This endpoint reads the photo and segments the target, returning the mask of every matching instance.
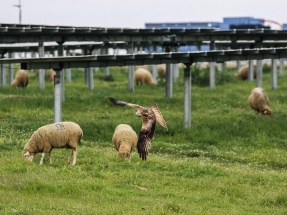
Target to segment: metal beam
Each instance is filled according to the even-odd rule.
[[[0,59],[0,64],[21,63],[21,68],[31,69],[68,68],[102,67],[111,66],[119,66],[142,65],[148,65],[166,63],[181,63],[202,62],[217,62],[237,60],[246,60],[255,59],[259,60],[266,59],[272,59],[287,58],[287,48],[270,48],[268,49],[257,49],[235,50],[224,50],[208,51],[186,52],[155,53],[143,54],[112,55],[103,55],[99,56],[95,55],[79,56],[54,57],[32,58],[18,58],[10,59],[8,58]]]

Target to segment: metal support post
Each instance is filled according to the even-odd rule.
[[[254,71],[253,60],[249,60],[248,65],[249,63],[248,75],[248,79],[249,81],[253,81],[254,79]]]
[[[67,68],[66,70],[65,68],[66,74],[66,80],[67,82],[71,82],[72,81],[71,74],[71,68]],[[66,56],[70,56],[70,50],[67,50],[66,55]]]
[[[277,79],[277,59],[272,59],[271,62],[272,60],[271,67],[272,65],[271,78],[271,89],[275,90],[276,89],[278,88]]]
[[[215,62],[210,62],[209,66],[210,64],[210,89],[215,89]],[[214,50],[214,41],[211,41],[210,44],[210,50]]]
[[[284,76],[284,58],[280,58],[279,62],[280,60],[280,76]]]
[[[240,61],[238,60],[236,60],[236,71],[239,71],[240,67]]]
[[[104,67],[105,74],[105,78],[106,77],[110,76],[110,72],[109,67]],[[104,50],[104,54],[107,55],[108,55],[108,48],[103,48]]]
[[[191,64],[187,64],[184,66],[186,66],[184,70],[184,121],[183,123],[185,128],[190,128],[191,126],[191,88],[191,81],[192,79],[190,67],[191,67]]]
[[[39,69],[38,79],[39,81],[39,87],[42,91],[45,87],[45,70],[43,69]],[[40,57],[44,57],[44,43],[43,41],[39,41],[38,48],[39,57],[42,58]]]
[[[172,98],[173,86],[173,77],[171,68],[171,64],[167,63],[169,64],[166,64],[166,97],[168,98]]]
[[[64,75],[62,70],[59,72],[61,72],[61,76],[60,74],[61,79],[60,83],[61,91],[61,101],[63,102],[65,98],[64,91]],[[63,56],[64,52],[63,54],[64,50],[63,45],[64,42],[57,42],[58,44],[58,56]]]
[[[9,86],[11,84],[14,79],[14,64],[9,64]],[[13,53],[9,53],[9,58],[14,58],[15,54]]]
[[[62,120],[62,108],[61,91],[61,77],[62,69],[55,69],[53,70],[57,73],[56,74],[54,77],[54,122],[61,122]]]
[[[7,65],[3,64],[0,64],[0,68],[1,82],[1,86],[4,87],[6,86],[6,67],[5,66]]]
[[[256,73],[256,86],[258,87],[262,87],[262,60],[257,60]]]
[[[134,91],[134,74],[135,66],[128,66],[128,82],[129,86],[128,86],[130,91]],[[133,42],[130,42],[130,45],[128,51],[129,54],[133,54]]]

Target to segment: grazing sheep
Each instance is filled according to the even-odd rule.
[[[157,65],[158,76],[160,79],[161,80],[165,79],[166,77],[166,64],[161,64]]]
[[[114,145],[118,152],[118,156],[121,158],[127,157],[128,159],[130,156],[130,154],[135,147],[137,143],[138,139],[136,132],[134,131],[130,125],[124,124],[119,124],[115,129],[112,139],[112,141]]]
[[[52,163],[52,159],[51,152],[53,148],[62,148],[73,149],[68,159],[69,164],[73,156],[72,166],[76,164],[76,159],[77,153],[76,149],[83,135],[83,132],[79,125],[73,122],[59,122],[43,126],[39,128],[32,135],[26,144],[22,153],[23,156],[32,162],[34,156],[38,153],[43,153],[40,162],[42,166],[45,153],[49,153],[50,163]]]
[[[239,78],[243,80],[249,79],[248,78],[249,66],[247,65],[243,66],[242,66],[234,76]],[[253,71],[254,75],[254,79],[256,79],[256,67],[254,64]]]
[[[136,85],[142,84],[143,86],[143,84],[152,85],[156,85],[156,82],[154,81],[152,76],[150,72],[147,70],[143,68],[138,68],[137,70],[136,68],[135,74],[134,72]]]
[[[248,99],[248,102],[250,106],[254,111],[255,109],[255,114],[262,113],[262,115],[271,115],[272,113],[272,112],[268,105],[269,105],[269,99],[263,88],[257,87],[252,90],[250,95]]]
[[[15,87],[26,88],[29,82],[29,74],[28,70],[20,70],[16,73],[15,78],[10,85]]]

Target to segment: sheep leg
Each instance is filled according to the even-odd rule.
[[[43,163],[43,161],[45,154],[43,151],[40,162],[40,165],[44,164]]]
[[[76,149],[72,149],[72,151],[69,157],[68,158],[68,162],[71,163],[72,159],[73,156],[73,160],[72,165],[75,165],[76,163],[76,158],[77,154]]]
[[[76,163],[76,159],[77,153],[76,149],[73,149],[72,151],[73,157],[73,161],[72,165],[75,165]]]
[[[52,164],[52,155],[50,151],[49,154],[50,164]]]
[[[71,163],[73,154],[73,149],[72,151],[68,158],[68,163]]]

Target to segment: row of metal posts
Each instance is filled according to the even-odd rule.
[[[61,105],[64,100],[64,77],[62,69],[53,69],[56,71],[56,75],[54,79],[54,121],[57,122],[61,121],[62,118]],[[189,128],[191,124],[191,74],[190,65],[186,65],[186,67],[184,70],[184,127]],[[173,81],[176,77],[175,73],[177,65],[166,64],[166,97],[171,98],[172,96],[173,85]],[[272,59],[272,68],[271,81],[272,89],[277,89],[277,84],[276,59]],[[262,84],[262,60],[257,60],[257,65],[256,69],[257,77],[257,81],[256,85],[261,88]],[[213,89],[215,88],[215,62],[210,62],[210,88]],[[129,66],[129,90],[134,91],[134,66]],[[93,72],[91,68],[88,68],[87,72],[88,82],[89,89],[93,89]],[[44,70],[39,70],[39,85],[40,89],[44,89]],[[3,87],[6,80],[5,66],[4,68],[2,64],[1,69],[1,83]],[[249,74],[249,80],[253,81],[253,61],[249,60],[249,67],[250,69]],[[14,69],[13,65],[9,65],[9,78],[10,84],[13,79],[13,73]],[[44,49],[43,43],[39,43],[39,55],[40,57],[44,56]],[[280,75],[283,75],[284,71],[284,60],[280,58]],[[58,54],[59,56],[63,56],[63,43],[59,43]],[[156,81],[157,73],[156,65],[153,65],[153,76]],[[132,54],[134,50],[132,43],[128,50],[128,54]],[[108,75],[110,74],[107,66],[105,69],[105,74]],[[210,50],[214,50],[214,44],[211,43]],[[237,63],[237,67],[239,70],[239,60]],[[171,51],[168,47],[165,52]],[[12,57],[11,55],[8,57]]]

